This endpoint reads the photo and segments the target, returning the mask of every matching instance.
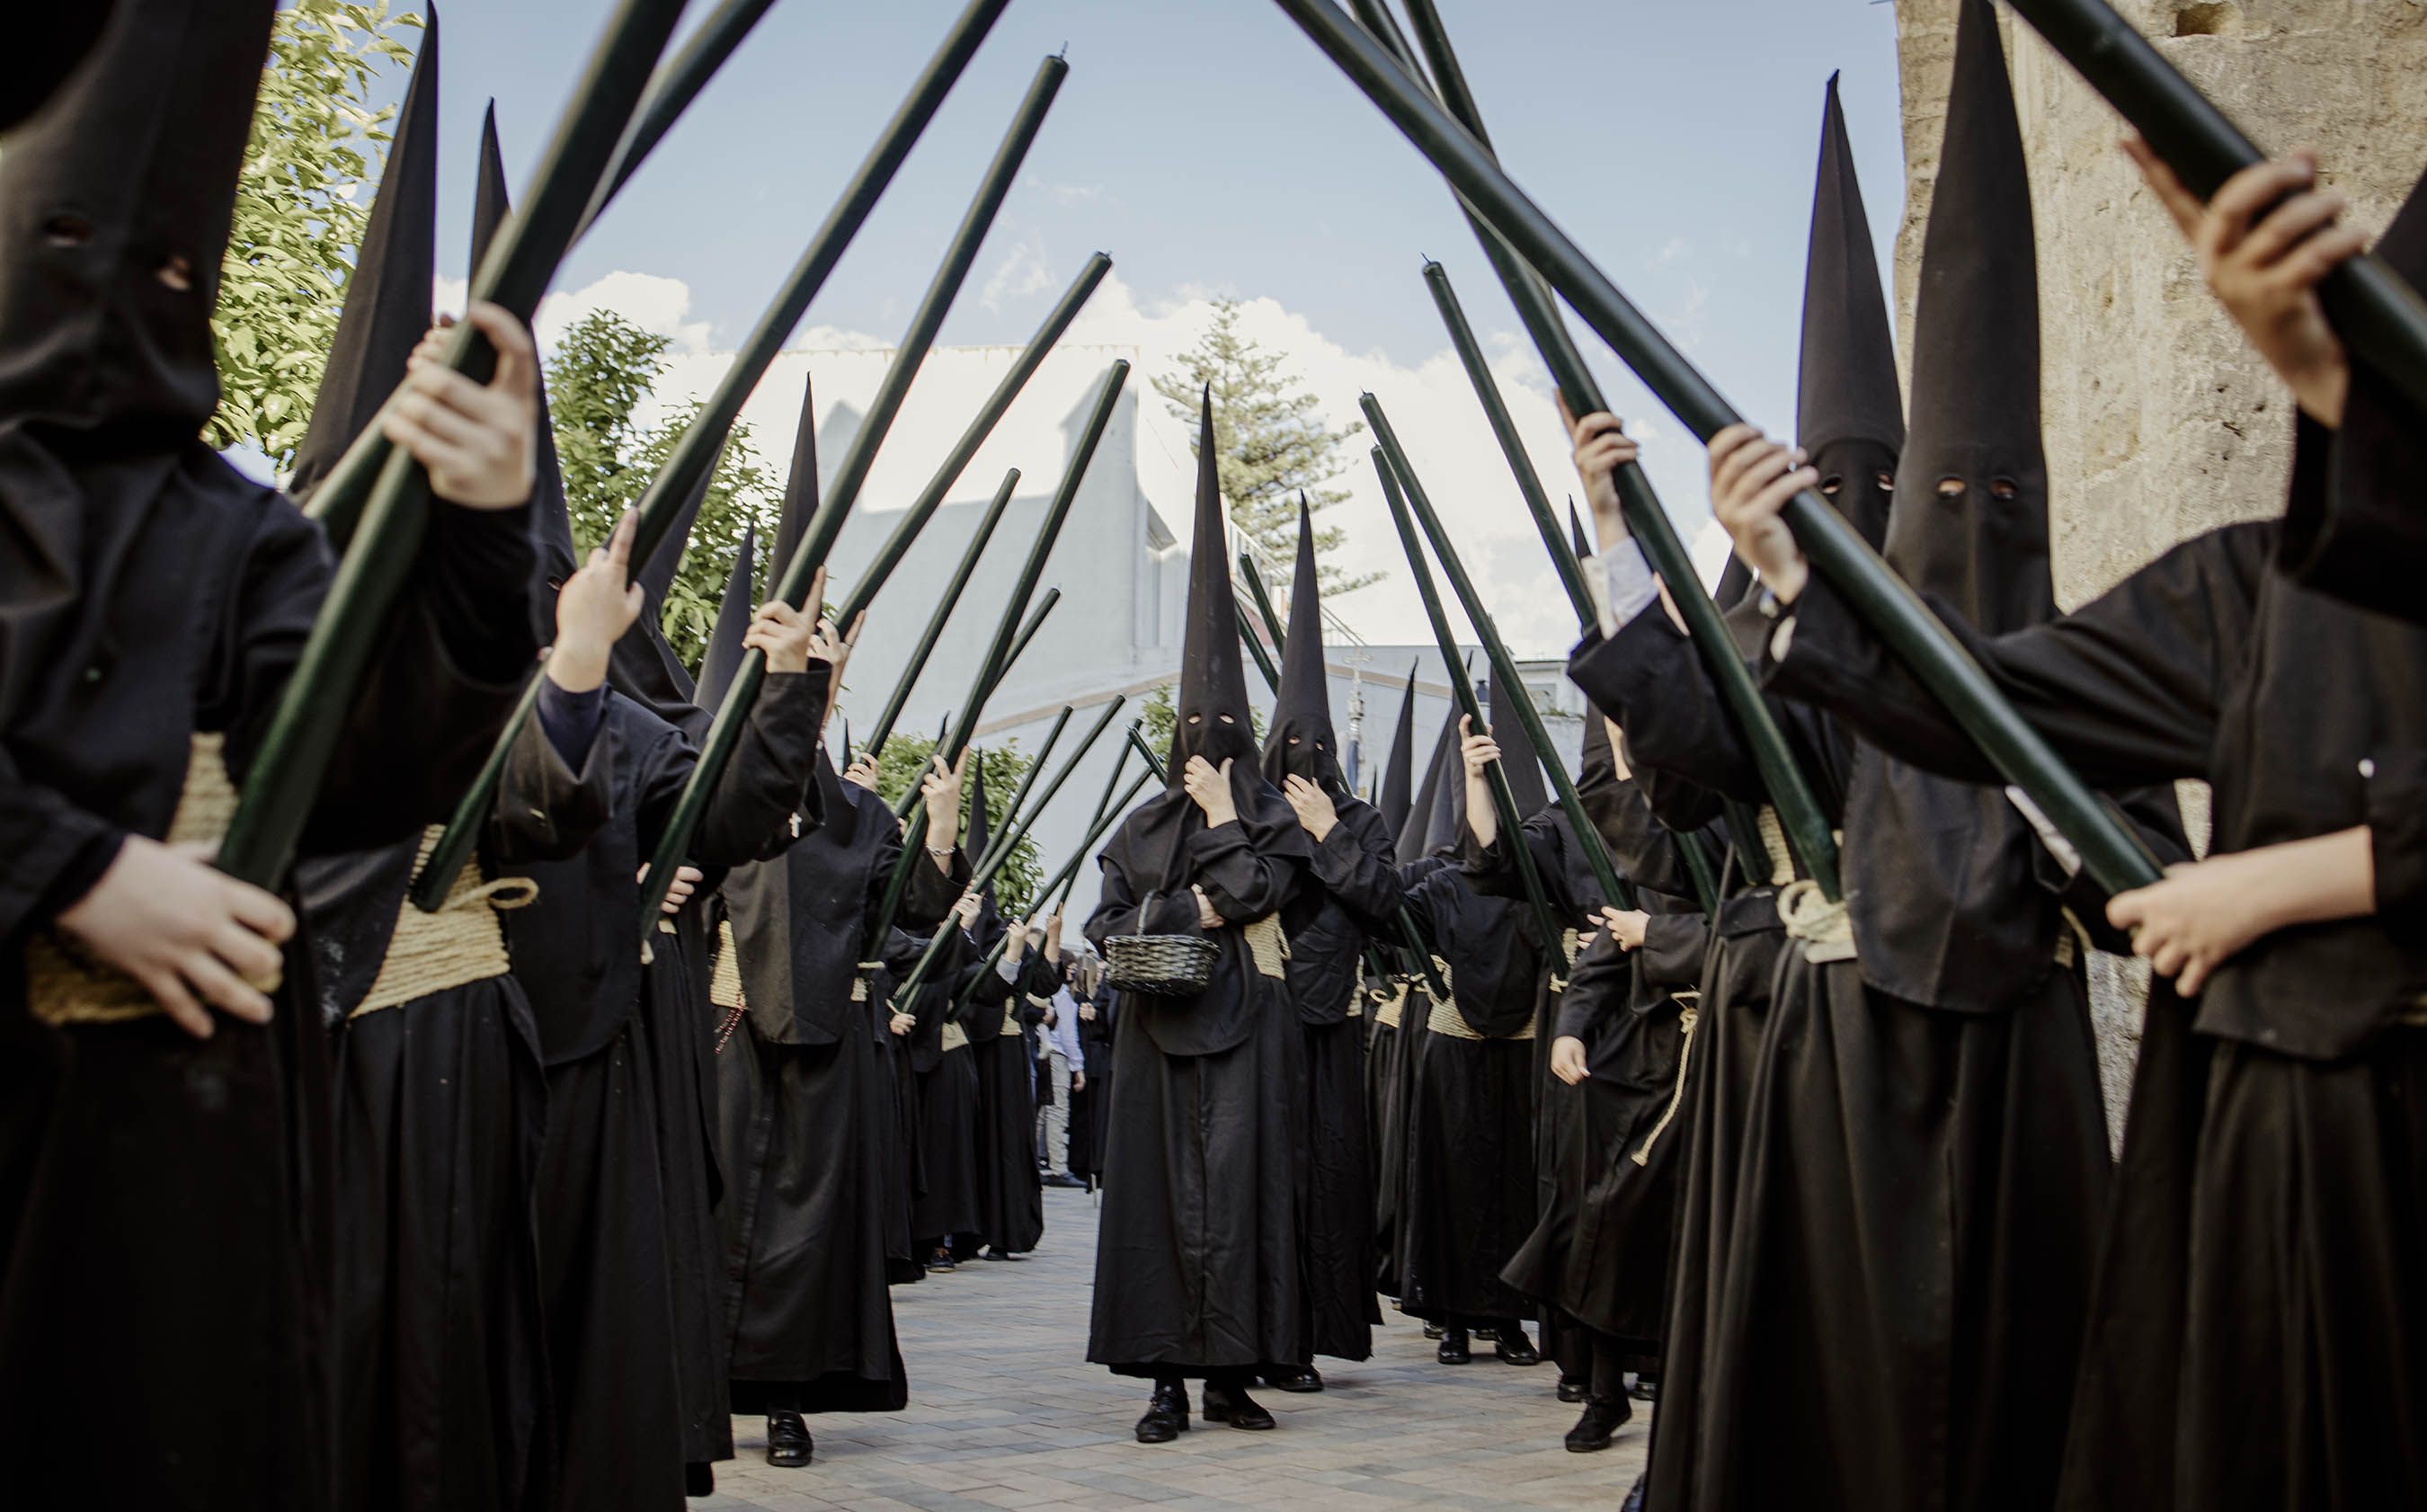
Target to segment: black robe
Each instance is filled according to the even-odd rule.
[[[1434,1004],[1413,1059],[1396,1260],[1402,1309],[1433,1322],[1461,1325],[1531,1317],[1532,1301],[1502,1281],[1501,1273],[1539,1219],[1535,1152],[1537,1093],[1534,1041],[1547,984],[1547,958],[1528,905],[1482,895],[1460,868],[1448,864],[1426,871],[1406,889],[1407,907],[1437,957],[1446,962],[1451,1004]]]
[[[735,1192],[723,1213],[728,1283],[725,1297],[735,1411],[900,1410],[908,1401],[888,1293],[896,1186],[893,1085],[871,1019],[884,1009],[859,984],[861,953],[903,849],[898,824],[879,795],[834,776],[829,768],[819,774],[829,821],[779,858],[739,870],[725,882],[746,1011],[718,1057],[721,1143]],[[960,893],[961,858],[949,875],[923,856],[913,857],[901,917],[914,927],[940,919]]]
[[[545,1504],[552,1462],[533,1185],[547,1116],[544,1070],[529,1000],[508,972],[358,1013],[381,975],[422,843],[406,841],[374,851],[305,862],[297,876],[318,963],[318,1014],[334,1033],[336,1206],[335,1356],[346,1363],[337,1384],[335,1460],[350,1506],[504,1511]],[[612,757],[594,740],[578,773],[567,766],[536,719],[518,735],[480,846],[481,873],[496,879],[527,859],[559,859],[576,853],[608,818]]]
[[[987,1016],[967,1003],[981,972],[994,969],[976,959],[983,951],[966,933],[956,929],[947,941],[949,974],[937,973],[922,987],[912,1011],[917,1021],[909,1038],[916,1088],[919,1160],[923,1181],[910,1217],[914,1244],[928,1252],[949,1241],[962,1254],[979,1227],[978,1075],[966,1024]]]
[[[1208,987],[1195,998],[1129,995],[1121,1004],[1087,1358],[1122,1374],[1196,1377],[1241,1373],[1303,1358],[1304,1303],[1296,1197],[1305,1148],[1296,1096],[1302,1036],[1284,983],[1257,969],[1242,925],[1279,912],[1302,883],[1306,838],[1284,805],[1241,803],[1242,819],[1213,829],[1190,822],[1170,792],[1127,818],[1101,856],[1102,892],[1085,933],[1100,951],[1111,936],[1137,934],[1203,935],[1220,947]],[[1207,935],[1189,886],[1201,887],[1225,923]],[[1234,772],[1233,791],[1252,777]]]
[[[1653,1448],[1652,1488],[1683,1507],[1767,1506],[1792,1495],[1859,1505],[2044,1506],[2054,1483],[2053,1439],[2065,1413],[2088,1285],[2088,1258],[2109,1164],[2078,952],[2062,953],[2034,980],[1963,983],[2012,997],[1998,1012],[1945,1010],[1900,1000],[1870,984],[1861,959],[1812,960],[1792,941],[1782,956],[1744,1094],[1735,1175],[1711,1173],[1712,1195],[1734,1183],[1734,1212],[1716,1275],[1709,1251],[1679,1285],[1702,1287],[1700,1327],[1688,1316],[1668,1343],[1691,1389],[1670,1375]],[[1636,759],[1750,802],[1764,792],[1694,654],[1654,606],[1606,642],[1590,635],[1571,664],[1572,676],[1623,724]],[[1785,723],[1833,825],[1858,762],[1881,759],[1825,721],[1793,710]],[[1745,1019],[1725,1017],[1708,1060],[1718,1077],[1741,1075]],[[1975,880],[2025,890],[2030,875],[1982,871]],[[1938,962],[1961,980],[1959,949]],[[1695,1226],[1721,1223],[1717,1211],[1692,1211]]]
[[[978,1088],[976,1114],[977,1235],[995,1252],[1015,1255],[1034,1250],[1043,1235],[1042,1192],[1035,1154],[1035,1097],[1029,1031],[1041,1021],[1052,983],[1052,972],[1036,952],[1029,952],[1018,964],[1016,981],[1004,982],[998,967],[987,967],[978,977],[963,1018]]]
[[[1073,1000],[1082,1014],[1077,1031],[1086,1085],[1072,1087],[1068,1129],[1069,1174],[1093,1182],[1102,1170],[1105,1118],[1111,1085],[1116,994],[1099,986],[1092,998],[1081,998],[1073,988]]]
[[[515,970],[532,1003],[548,1068],[550,1123],[542,1159],[540,1229],[560,1465],[554,1504],[579,1508],[670,1506],[683,1497],[696,1419],[685,1406],[674,1269],[677,1257],[668,1211],[659,1089],[670,1077],[654,1055],[649,1027],[663,1016],[643,1011],[653,967],[643,963],[637,876],[695,766],[695,750],[681,731],[610,689],[600,740],[614,741],[614,815],[580,856],[529,869],[542,890],[536,902],[507,917]],[[825,675],[818,670],[770,676],[691,846],[694,864],[714,869],[772,855],[792,842],[795,811],[819,815],[809,774]],[[651,946],[670,938],[652,928]]]
[[[2252,943],[2210,976],[2193,1012],[2160,981],[2152,992],[2066,1452],[2060,1506],[2205,1508],[2419,1504],[2427,1498],[2419,1403],[2427,1400],[2427,1313],[2417,1280],[2427,1268],[2421,1196],[2427,1190],[2427,1049],[2414,1022],[2427,982],[2427,936],[2395,887],[2377,916],[2279,931]],[[2295,586],[2274,567],[2278,523],[2234,525],[2188,541],[2063,620],[1990,640],[1951,626],[2030,721],[2092,785],[2110,788],[2196,776],[2212,785],[2213,853],[2231,853],[2365,824],[2375,838],[2381,878],[2417,876],[2418,752],[2427,747],[2427,631]],[[1781,690],[1817,699],[1905,757],[1976,782],[1995,777],[1824,589],[1798,600],[1794,653],[1770,670]],[[2295,454],[2294,498],[2322,486],[2328,438],[2304,420]]]
[[[1342,790],[1332,793],[1339,822],[1312,850],[1312,886],[1303,888],[1282,916],[1290,947],[1287,982],[1304,1038],[1303,1114],[1309,1143],[1308,1181],[1302,1221],[1307,1254],[1308,1352],[1353,1360],[1371,1358],[1371,1327],[1381,1321],[1376,1298],[1375,1169],[1366,1093],[1362,955],[1368,940],[1385,934],[1402,896],[1392,839],[1377,809]]]
[[[59,1505],[88,1493],[94,1466],[106,1466],[114,1498],[153,1507],[312,1507],[330,1504],[331,1276],[334,1257],[329,1048],[318,1014],[310,934],[291,943],[274,1020],[259,1028],[219,1016],[211,1039],[194,1040],[163,1016],[63,1029],[38,1024],[26,1010],[25,947],[106,871],[124,834],[165,836],[186,775],[193,732],[223,733],[230,773],[240,783],[321,603],[333,565],[324,536],[287,501],[193,442],[170,453],[73,464],[86,540],[111,552],[78,593],[21,617],[13,593],[0,632],[8,685],[0,692],[0,1481],[17,1500]],[[493,743],[534,655],[522,601],[532,557],[521,516],[439,508],[314,807],[303,854],[347,853],[401,841],[446,815]],[[13,480],[33,461],[21,432],[9,436],[0,470]]]

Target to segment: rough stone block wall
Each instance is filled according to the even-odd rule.
[[[2125,128],[2115,113],[2019,19],[2002,14],[2020,121],[2030,163],[2040,273],[2044,423],[2050,479],[2055,589],[2060,605],[2078,605],[2179,541],[2215,525],[2279,512],[2289,457],[2291,399],[2209,298],[2187,246],[2116,145]],[[2419,0],[2115,0],[2118,9],[2268,152],[2307,145],[2319,151],[2324,179],[2352,197],[2358,224],[2380,228],[2427,167],[2427,5]],[[1937,168],[1957,10],[1955,0],[1897,0],[1908,187],[1894,268],[1901,350],[1907,352],[1922,235]],[[2110,1113],[2120,1113],[2146,982],[2136,965],[2107,962],[2093,976]],[[2186,793],[2186,817],[2204,842],[2205,792]]]

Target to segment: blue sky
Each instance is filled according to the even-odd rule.
[[[1417,268],[1426,253],[1444,261],[1479,329],[1512,338],[1517,325],[1435,174],[1268,0],[1016,0],[815,307],[807,324],[894,336],[1040,56],[1067,47],[1073,71],[943,338],[958,345],[1020,340],[1090,250],[1108,250],[1132,298],[1151,309],[1211,294],[1270,300],[1338,348],[1415,369],[1446,349]],[[1882,252],[1902,197],[1892,6],[1849,0],[1440,0],[1506,162],[1528,188],[1748,414],[1778,430],[1790,427],[1802,255],[1822,85],[1838,71]],[[676,280],[689,291],[687,320],[711,350],[727,349],[748,325],[937,38],[958,0],[890,0],[854,7],[782,0],[566,268],[560,287],[579,288],[617,271]],[[460,271],[480,109],[494,94],[512,170],[528,171],[607,0],[458,0],[444,8],[445,183],[440,270]],[[1682,516],[1701,515],[1699,455],[1670,426],[1651,443],[1653,472]],[[1399,639],[1405,606],[1384,594],[1375,639]],[[1562,454],[1535,453],[1556,495],[1570,482]],[[1652,408],[1640,390],[1618,381],[1611,391],[1632,415]],[[1388,533],[1379,520],[1343,519],[1354,531]]]

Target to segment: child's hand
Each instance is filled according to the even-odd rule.
[[[592,550],[588,563],[565,582],[559,595],[556,610],[557,636],[547,665],[547,676],[567,692],[586,692],[604,683],[614,644],[637,620],[644,606],[644,591],[629,578],[629,556],[637,517],[627,511],[605,546]]]
[[[57,928],[96,960],[122,972],[144,987],[176,1025],[199,1039],[213,1035],[212,1008],[252,1025],[269,1021],[273,1004],[259,984],[275,984],[284,962],[281,947],[295,932],[294,913],[277,896],[220,872],[187,847],[171,847],[138,835],[127,835],[112,863],[87,895],[56,918]]]
[[[464,317],[495,348],[497,364],[485,386],[447,366],[441,359],[447,320],[426,336],[409,359],[407,377],[382,413],[381,421],[390,441],[406,450],[428,471],[432,496],[452,504],[485,512],[519,508],[530,497],[534,480],[538,406],[538,364],[529,329],[500,306],[484,301],[473,303]]]
[[[2110,924],[2132,931],[2134,953],[2149,960],[2155,972],[2173,979],[2177,993],[2194,997],[2217,967],[2272,927],[2266,903],[2272,882],[2261,852],[2211,856],[2207,860],[2170,867],[2164,881],[2111,897],[2106,911]]]

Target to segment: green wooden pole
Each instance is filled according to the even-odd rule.
[[[1285,631],[1259,570],[1250,555],[1243,549],[1238,556],[1238,564],[1259,618],[1270,637],[1272,653],[1277,656],[1282,654],[1285,643]]]
[[[1099,815],[1086,836],[1060,870],[1040,887],[1040,896],[1058,886],[1067,891],[1079,868],[1095,850],[1101,837],[1154,776],[1151,770],[1140,772],[1119,798]],[[1008,933],[985,953],[969,982],[955,998],[956,1007],[967,1004],[985,971],[993,967],[1007,949]],[[954,920],[948,919],[942,928],[948,930],[955,926]],[[898,991],[895,1001],[900,1003],[902,997]]]
[[[1068,67],[1059,57],[1045,58],[957,229],[832,482],[775,584],[775,595],[800,609],[857,497],[878,448],[899,410],[1053,100]],[[653,920],[734,749],[767,675],[765,654],[753,648],[744,658],[707,735],[694,771],[661,836],[643,885],[643,919]],[[634,544],[635,560],[645,560],[654,545],[645,501]],[[675,465],[672,458],[651,492],[656,493]],[[670,502],[658,526],[660,534],[674,512]]]
[[[2153,854],[2061,761],[1919,598],[1824,500],[1808,490],[1790,502],[1784,515],[1813,565],[1943,705],[2007,780],[2021,788],[2081,855],[2094,882],[2110,893],[2154,884],[2162,874]],[[1494,160],[1329,0],[1276,0],[1543,276],[1692,432],[1704,440],[1742,417],[1501,169]],[[1707,595],[1671,592],[1693,626],[1707,618],[1711,631],[1692,630],[1707,655],[1727,645]],[[1629,504],[1629,521],[1657,571],[1670,548],[1685,561],[1672,531],[1655,547],[1653,511]],[[1712,658],[1734,666],[1750,682],[1741,659],[1730,655]]]
[[[1237,620],[1239,638],[1271,691],[1278,692],[1279,680],[1279,672],[1270,654],[1256,634],[1251,612],[1246,605],[1238,601],[1234,593],[1234,610]]]
[[[1011,468],[988,504],[886,703],[867,743],[871,755],[881,754],[919,677],[924,668],[985,546],[1010,501],[1020,475],[1017,468]],[[851,622],[847,617],[839,622],[846,626]]]
[[[990,701],[995,690],[1021,658],[1061,599],[1061,590],[1057,587],[1048,589],[1039,598],[1020,628],[1000,668],[986,685],[980,706]],[[894,803],[893,809],[897,819],[907,820],[920,796],[914,787]],[[939,742],[950,727],[950,714],[938,728]]]
[[[280,886],[316,800],[370,658],[384,637],[394,607],[415,570],[432,504],[427,475],[409,454],[393,448],[378,471],[367,503],[252,761],[216,864],[228,874],[266,888]],[[684,0],[622,0],[596,43],[535,176],[534,193],[499,231],[473,281],[472,297],[496,302],[527,323],[552,282],[585,206],[679,18]],[[446,366],[481,382],[495,373],[496,353],[467,322],[453,328],[443,350]]]
[[[1137,738],[1138,722],[1133,719],[1126,733],[1123,747],[1116,755],[1103,790],[1088,822],[1087,830],[1091,835],[1102,821],[1128,766],[1132,745]],[[1066,868],[1060,885],[1060,895],[1052,902],[1051,913],[1059,914],[1066,907],[1077,875],[1077,867]],[[1040,889],[1040,897],[1051,891],[1049,886]]]
[[[583,232],[593,225],[670,129],[774,5],[775,0],[725,0],[696,27],[672,57],[658,70],[617,150],[613,163],[584,216]]]
[[[1004,810],[1004,821],[999,826],[993,826],[993,835],[985,852],[971,859],[973,870],[982,870],[985,862],[993,859],[1002,836],[1010,832],[1018,823],[1022,807],[1034,782],[1049,761],[1052,751],[1074,711],[1072,706],[1063,706],[1034,757],[1030,760]]]

